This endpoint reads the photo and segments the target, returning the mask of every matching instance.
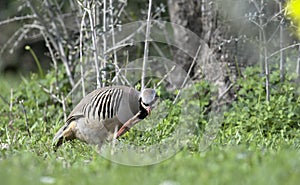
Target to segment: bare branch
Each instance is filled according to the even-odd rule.
[[[97,88],[101,87],[100,77],[100,73],[98,55],[97,39],[96,35],[95,24],[93,18],[94,13],[95,15],[94,7],[96,5],[92,4],[92,8],[90,3],[88,3],[88,8],[86,10],[89,16],[90,23],[90,27],[92,36],[92,43],[93,49],[94,61],[96,73]]]
[[[74,80],[72,76],[70,68],[68,62],[67,58],[64,51],[63,46],[61,42],[59,42],[58,45],[58,50],[60,53],[63,64],[66,70],[67,75],[69,79],[69,81],[72,87],[74,86]]]
[[[221,92],[223,93],[219,95],[218,100],[219,101],[227,94],[232,87],[233,87],[234,83],[231,83],[224,92]]]
[[[110,21],[111,25],[112,39],[112,47],[116,46],[115,45],[115,39],[114,24],[113,6],[113,1],[111,0],[109,0],[110,4],[109,13],[110,11]],[[117,66],[118,66],[117,57],[117,55],[116,50],[113,50],[114,65]],[[115,68],[116,80],[117,80],[116,82],[118,83],[118,79],[117,75],[120,73],[118,73],[119,69],[117,68]]]
[[[285,61],[286,63],[285,55],[284,51],[281,51],[280,54],[280,78],[282,82],[285,80]],[[279,27],[280,27],[279,30],[279,43],[280,49],[283,48],[284,42],[284,21],[285,20],[281,19]],[[282,4],[281,2],[277,2],[279,3],[279,7],[280,13],[282,13],[284,9],[282,8]],[[279,13],[278,15],[280,15]]]
[[[13,100],[13,89],[11,89],[10,94],[10,105],[9,109],[10,115],[10,119],[12,119],[12,114]]]
[[[24,15],[26,16],[14,17],[9,19],[3,20],[5,21],[0,21],[0,26],[5,25],[3,24],[7,24],[17,21],[23,21],[27,19],[33,19],[37,17],[34,15]]]
[[[151,14],[152,0],[149,0],[148,7],[149,5],[148,10],[147,21],[146,30],[145,41],[144,50],[143,65],[142,69],[141,84],[141,89],[143,90],[145,87],[145,80],[147,64],[149,48],[149,39],[150,31],[151,21],[150,23]]]
[[[63,94],[64,93],[61,93],[61,97],[62,103],[61,101],[63,110],[64,118],[64,123],[67,119],[66,110],[66,103],[65,98]]]
[[[46,45],[46,47],[47,47],[51,57],[52,61],[54,65],[55,75],[55,84],[56,90],[59,90],[58,83],[58,67],[56,57],[54,56],[54,52],[48,39],[44,34],[44,32],[41,33],[43,34]]]
[[[300,81],[300,46],[299,44],[298,51],[297,65],[296,72],[298,76],[297,77],[298,84]]]
[[[131,39],[138,33],[141,32],[142,28],[143,30],[144,28],[147,24],[148,23],[142,23],[142,25],[135,31],[131,34],[129,35],[125,38],[116,43],[114,48],[110,48],[104,53],[107,54],[111,52],[115,49],[124,47],[125,46],[131,46],[134,44],[132,43],[124,43],[127,41]]]
[[[188,72],[179,90],[179,91],[176,96],[173,102],[173,104],[175,104],[178,98],[181,93],[181,91],[186,84],[187,81],[190,76],[190,74],[192,71],[192,69],[196,62],[202,46],[201,44],[198,48],[196,53],[193,59],[193,61],[189,68]]]
[[[280,53],[281,52],[291,48],[293,48],[297,46],[300,46],[300,43],[297,43],[290,45],[280,49],[281,50],[278,50],[272,53],[267,57],[270,58]]]
[[[42,89],[42,90],[48,94],[49,95],[51,95],[49,96],[60,103],[62,103],[62,101],[59,97],[54,94],[49,90],[45,87],[43,85],[39,84],[39,85]]]
[[[14,33],[7,41],[2,47],[0,51],[0,54],[1,56],[8,47],[11,43],[14,43],[11,49],[11,54],[13,51],[13,50],[26,35],[30,30],[26,27],[26,25],[20,28],[16,31]]]
[[[160,86],[161,83],[168,77],[171,72],[173,72],[176,66],[174,65],[163,77],[156,85],[156,87]]]
[[[107,51],[107,47],[106,34],[102,34],[103,47],[103,51],[102,55],[103,61],[101,62],[102,66],[101,64],[102,69],[105,68],[106,68],[106,63],[107,55],[106,57]],[[102,28],[104,33],[106,33],[107,30],[106,25],[106,17],[107,5],[106,0],[103,0],[103,23]],[[106,71],[103,71],[103,73],[102,78],[104,79],[108,78],[107,77]],[[106,82],[102,82],[104,83]],[[104,85],[106,84],[102,84]]]
[[[80,51],[79,50],[80,54],[80,66],[81,78],[82,92],[83,97],[85,97],[85,90],[84,77],[83,62],[83,50],[82,46],[83,40],[83,32],[84,22],[86,15],[86,11],[84,11],[83,14],[81,22],[80,33],[79,45]]]

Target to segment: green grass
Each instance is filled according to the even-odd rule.
[[[9,74],[1,74],[0,72],[0,89],[1,95],[4,97],[8,97],[9,99],[10,93],[10,89],[16,89],[20,83],[21,81],[19,75],[15,74],[7,73]],[[3,100],[0,100],[0,104],[1,102]]]
[[[300,156],[298,151],[287,149],[278,151],[250,150],[245,147],[237,146],[226,147],[214,146],[208,151],[200,153],[192,153],[188,151],[181,151],[175,156],[159,164],[150,166],[138,167],[134,167],[119,165],[111,162],[99,156],[91,147],[79,146],[79,149],[68,146],[55,153],[53,152],[39,151],[40,155],[32,151],[19,151],[0,159],[0,172],[1,184],[6,184],[10,185],[19,184],[53,184],[120,184],[127,185],[136,184],[163,184],[163,182],[173,182],[173,184],[245,184],[270,184],[274,185],[278,184],[298,184],[300,179]]]

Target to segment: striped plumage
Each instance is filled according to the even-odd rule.
[[[76,138],[91,144],[97,144],[100,148],[104,141],[112,138],[117,131],[118,136],[123,134],[131,127],[138,122],[146,117],[150,112],[152,104],[156,101],[156,92],[152,89],[146,89],[141,93],[132,88],[124,86],[114,86],[110,87],[106,87],[97,89],[92,92],[82,99],[70,114],[64,126],[60,128],[54,137],[53,142],[57,148],[65,140],[71,140]]]
[[[88,119],[98,119],[99,121],[103,119],[112,118],[115,114],[116,116],[116,110],[118,110],[120,105],[120,100],[124,92],[120,89],[114,88],[110,89],[106,89],[98,93],[94,96],[92,97],[91,102],[84,105],[81,111],[82,111],[84,115],[86,115]]]

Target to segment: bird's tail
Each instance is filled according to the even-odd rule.
[[[72,121],[67,123],[62,127],[61,127],[55,135],[52,143],[55,149],[56,149],[65,141],[72,140],[76,137],[75,136],[74,130],[77,125],[76,121]]]

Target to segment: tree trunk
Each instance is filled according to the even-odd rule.
[[[189,0],[168,0],[168,5],[171,22],[182,26],[198,35],[201,43],[201,49],[194,66],[191,66],[193,64],[193,60],[181,50],[174,50],[174,59],[177,64],[180,64],[184,70],[188,71],[189,68],[192,67],[192,71],[190,74],[191,79],[201,80],[205,79],[214,84],[218,87],[218,92],[219,98],[223,98],[227,102],[231,102],[233,98],[233,94],[230,94],[229,88],[232,87],[230,80],[231,76],[231,72],[228,69],[226,53],[221,40],[225,33],[226,29],[222,26],[218,24],[218,13],[215,7],[214,0],[199,0],[195,1]],[[174,38],[177,44],[182,48],[189,48],[191,43],[188,32],[178,30],[174,27]],[[192,46],[196,48],[200,46]]]

